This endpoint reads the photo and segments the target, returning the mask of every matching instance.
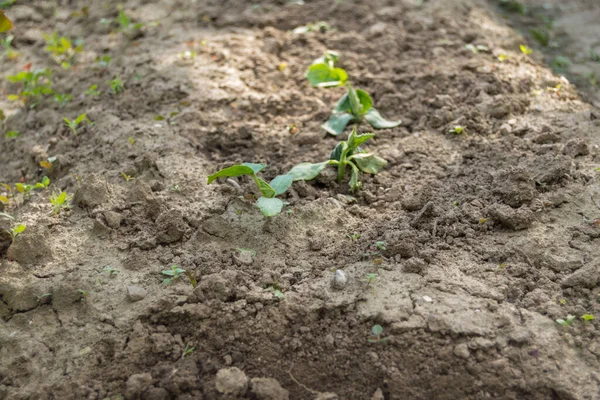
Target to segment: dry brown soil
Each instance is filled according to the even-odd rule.
[[[147,23],[140,35],[116,33],[98,20],[116,17],[117,1],[32,1],[19,1],[6,12],[14,19],[18,61],[1,60],[0,108],[10,115],[6,128],[22,132],[17,138],[0,137],[0,183],[37,182],[48,173],[52,184],[26,201],[15,195],[6,211],[28,227],[9,248],[0,245],[0,399],[558,399],[600,399],[600,193],[599,178],[600,110],[582,99],[574,85],[554,74],[530,38],[521,38],[492,1],[464,0],[306,0],[304,5],[284,1],[204,0],[124,1],[122,6],[133,19]],[[376,176],[365,176],[363,190],[352,195],[346,182],[336,183],[333,170],[310,183],[295,183],[284,199],[290,203],[282,214],[267,220],[246,198],[255,190],[247,179],[239,179],[240,190],[225,182],[206,185],[207,174],[240,161],[268,163],[265,178],[271,178],[299,162],[325,160],[337,141],[319,128],[343,89],[311,89],[304,78],[305,69],[326,49],[338,50],[354,84],[370,92],[384,117],[403,120],[401,127],[380,131],[368,148],[389,160],[387,168]],[[5,79],[31,62],[34,68],[51,67],[54,89],[75,98],[63,108],[50,97],[31,110],[4,99],[19,88]],[[72,69],[62,70],[47,54],[42,34],[54,31],[85,42]],[[75,140],[61,120],[84,112],[95,123]],[[51,216],[50,192],[63,189],[74,196],[72,210]],[[196,289],[186,276],[166,286],[160,272],[176,264],[198,276]],[[292,28],[322,19],[336,30],[293,35]],[[344,269],[348,284],[339,291],[329,285],[335,269]],[[126,85],[123,94],[112,94],[107,82],[118,75]],[[382,342],[368,342],[372,325],[383,325]],[[180,109],[173,126],[153,118]],[[521,54],[518,46],[526,40],[535,50],[529,58]],[[101,54],[113,57],[107,69],[93,62]],[[49,157],[57,157],[49,173],[38,164]],[[487,45],[489,52],[472,53],[465,45]],[[576,316],[571,326],[563,327],[554,320]],[[198,53],[191,61],[177,57],[188,49]],[[93,84],[98,84],[99,96],[82,95]],[[135,286],[141,300],[128,298],[128,286]],[[373,250],[375,242],[385,242],[382,256]],[[457,124],[467,128],[459,135],[448,133]],[[104,269],[109,265],[120,272],[112,278]],[[371,284],[364,281],[368,273],[379,274]],[[71,15],[87,5],[88,15]],[[514,26],[524,23],[514,16],[507,17]],[[594,314],[598,319],[584,322],[583,314]],[[2,219],[0,229],[12,226]]]

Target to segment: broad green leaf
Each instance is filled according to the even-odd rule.
[[[50,179],[46,176],[44,176],[42,180],[42,184],[46,187],[50,184]]]
[[[16,190],[20,192],[20,193],[24,193],[25,191],[25,185],[24,185],[20,183],[16,183],[15,186]]]
[[[263,169],[266,166],[263,164],[251,164],[245,163],[240,165],[236,165],[220,170],[214,174],[208,176],[208,184],[212,183],[212,182],[218,178],[225,177],[234,177],[246,175],[253,175],[257,172]]]
[[[42,189],[46,187],[41,183],[39,182],[34,185],[34,189]]]
[[[355,119],[353,115],[347,112],[334,112],[330,117],[328,121],[321,126],[324,130],[331,134],[336,136],[342,133],[348,124]]]
[[[351,160],[356,163],[356,164],[361,171],[372,174],[375,174],[382,170],[387,164],[387,161],[379,157],[372,154],[366,153],[356,154],[350,157]]]
[[[282,200],[274,197],[272,198],[261,197],[257,200],[256,204],[259,209],[264,216],[269,217],[279,214],[284,204]]]
[[[62,193],[58,196],[57,201],[58,204],[63,204],[65,201],[67,196],[67,192],[60,192]]]
[[[16,227],[12,229],[12,231],[14,235],[15,236],[25,231],[26,230],[26,226],[22,224],[21,224]]]
[[[70,126],[72,124],[70,119],[69,119],[65,117],[63,117],[63,121],[68,125]]]
[[[75,123],[77,125],[81,123],[82,122],[87,119],[87,118],[86,114],[82,114],[80,115],[76,118]]]
[[[320,173],[330,164],[330,161],[327,161],[319,163],[301,163],[296,165],[286,174],[292,176],[293,181],[302,180],[311,180],[315,178]]]
[[[254,176],[255,181],[260,190],[264,197],[271,198],[275,196],[275,191],[267,182],[262,179],[258,177]]]
[[[363,107],[356,91],[351,85],[348,85],[348,97],[351,108],[351,110],[352,114],[356,117],[360,117],[362,114]]]
[[[0,196],[0,202],[4,203],[5,204],[9,204],[9,199],[5,196]]]
[[[580,318],[584,320],[585,321],[591,321],[595,319],[594,315],[590,314],[583,314]]]
[[[357,149],[361,144],[374,137],[376,135],[372,133],[360,134],[360,135],[356,133],[356,127],[355,127],[349,136],[347,141],[348,145],[348,147],[352,150]]]
[[[306,76],[310,84],[314,87],[330,87],[341,86],[347,81],[348,77],[346,71],[340,68],[334,68],[324,62],[320,64],[314,64],[309,67]]]
[[[354,191],[360,189],[361,185],[359,181],[359,171],[357,167],[352,163],[348,163],[352,168],[351,178],[349,182],[349,185],[352,191]]]
[[[333,112],[346,112],[351,113],[351,107],[347,91],[338,101],[335,106]]]
[[[356,93],[360,102],[362,106],[361,115],[363,115],[369,111],[371,108],[372,110],[373,102],[371,96],[366,92],[360,89],[356,89]]]
[[[371,126],[377,129],[393,128],[401,124],[400,120],[395,121],[391,121],[384,119],[381,115],[375,108],[371,108],[364,116],[364,117]]]
[[[382,335],[383,329],[381,325],[375,325],[372,327],[372,331],[373,335],[378,336]]]
[[[282,194],[290,187],[293,181],[293,176],[292,176],[288,174],[284,174],[286,175],[281,175],[277,176],[270,182],[270,186],[275,190],[275,196]]]
[[[0,33],[10,31],[13,27],[13,25],[10,19],[7,18],[4,14],[2,10],[0,10]]]

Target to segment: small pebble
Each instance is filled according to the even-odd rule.
[[[139,301],[143,299],[147,296],[147,291],[144,289],[137,286],[129,286],[127,287],[127,291],[128,299],[132,302],[134,302]]]

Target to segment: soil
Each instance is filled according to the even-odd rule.
[[[509,25],[494,3],[474,0],[272,1],[125,1],[122,6],[133,19],[148,24],[139,32],[120,33],[98,20],[116,17],[118,2],[48,1],[18,2],[6,12],[15,21],[14,44],[21,55],[16,61],[2,60],[0,89],[7,95],[18,88],[5,79],[31,62],[34,68],[52,67],[54,89],[74,96],[64,109],[50,97],[32,109],[0,99],[8,128],[22,133],[17,138],[0,137],[0,183],[37,182],[47,174],[52,184],[25,201],[17,194],[5,210],[28,228],[9,246],[0,245],[0,399],[600,399],[600,338],[598,320],[582,321],[582,314],[600,315],[600,190],[599,181],[600,109],[582,99],[576,87],[547,67],[536,50],[529,58],[518,49],[525,39]],[[239,179],[240,190],[224,181],[206,186],[206,175],[240,161],[267,163],[266,179],[285,172],[296,163],[326,160],[337,141],[319,128],[344,89],[310,89],[303,75],[308,65],[327,49],[338,50],[354,85],[368,91],[384,117],[403,120],[400,127],[380,131],[367,148],[388,160],[388,167],[376,176],[365,176],[362,191],[351,193],[346,182],[336,183],[334,170],[309,183],[295,183],[284,199],[289,203],[283,213],[267,220],[247,199],[254,189],[247,179]],[[72,69],[64,70],[48,56],[42,34],[53,32],[85,41]],[[72,210],[52,215],[49,194],[60,189],[74,195]],[[61,121],[85,112],[94,123],[75,139]],[[164,285],[161,271],[178,265],[199,279],[195,289],[186,276]],[[292,29],[322,19],[336,30],[293,34]],[[118,75],[124,82],[125,92],[113,95],[107,82]],[[346,285],[331,285],[335,269],[344,269]],[[382,340],[368,341],[374,324],[383,326]],[[179,110],[172,124],[154,118]],[[104,54],[113,57],[107,68],[93,61]],[[569,327],[556,323],[570,314],[577,317]],[[57,157],[49,171],[38,165],[49,157]],[[82,95],[94,83],[102,95]],[[484,45],[490,50],[473,53],[467,45]],[[466,129],[459,135],[448,132],[458,124]],[[120,271],[111,277],[106,266]],[[196,57],[178,56],[192,50]],[[378,274],[369,284],[366,274]]]

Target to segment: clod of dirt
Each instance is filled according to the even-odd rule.
[[[534,219],[534,215],[532,211],[525,206],[515,210],[509,206],[501,204],[495,204],[488,208],[488,213],[493,220],[510,229],[516,231],[526,229],[531,225]]]
[[[384,397],[383,392],[381,388],[377,388],[377,389],[373,394],[371,398],[371,400],[384,400]]]
[[[156,224],[159,232],[156,238],[158,243],[163,244],[167,244],[179,241],[183,236],[186,230],[187,225],[183,219],[182,211],[173,209],[174,210],[169,210],[160,214],[156,220]]]
[[[217,391],[223,394],[226,394],[238,396],[243,396],[246,392],[248,388],[248,378],[243,371],[236,367],[233,367],[219,370],[216,375],[215,386]]]
[[[126,383],[125,398],[128,400],[134,400],[141,399],[143,394],[148,388],[152,386],[152,375],[149,373],[144,373],[142,374],[135,374],[130,376]]]
[[[573,157],[589,155],[589,149],[587,144],[584,140],[577,138],[579,139],[573,139],[567,142],[563,150],[563,154]]]
[[[250,383],[252,392],[255,396],[257,400],[289,400],[289,392],[285,389],[281,387],[280,383],[276,380],[272,378],[253,378]]]
[[[217,299],[221,301],[225,301],[233,295],[233,289],[235,286],[235,282],[237,275],[236,271],[226,270],[220,273],[208,275],[202,278],[202,280],[198,285],[194,292],[195,292],[199,299]]]
[[[347,282],[347,278],[345,273],[343,270],[337,269],[331,278],[331,284],[332,288],[339,290],[343,289],[346,286]]]
[[[94,208],[107,202],[110,191],[109,184],[101,177],[95,174],[93,174],[83,178],[80,186],[77,190],[74,197],[74,203],[79,206],[85,208]]]
[[[49,235],[44,227],[40,226],[36,226],[28,228],[27,232],[19,236],[10,249],[10,255],[11,259],[24,266],[44,264],[52,260],[53,256],[52,248],[47,244],[47,238]]]
[[[581,286],[587,288],[592,288],[596,286],[600,281],[600,265],[597,263],[591,263],[579,269],[570,275],[565,278],[562,283],[562,287],[576,287]]]
[[[456,356],[463,359],[468,359],[470,356],[470,352],[467,344],[465,343],[461,343],[454,347],[453,353]]]
[[[551,184],[559,181],[569,173],[571,168],[571,162],[569,158],[562,156],[553,157],[551,156],[546,156],[539,160],[538,167],[539,171],[535,178],[536,182],[543,184]]]
[[[423,274],[426,270],[428,265],[423,259],[416,257],[411,257],[411,258],[407,260],[404,264],[404,269],[403,267],[404,272],[414,273],[419,274]]]
[[[44,293],[44,289],[42,285],[41,279],[36,278],[25,272],[17,263],[8,263],[0,278],[0,298],[14,311],[26,311],[34,309],[38,306],[38,297]]]
[[[501,198],[505,204],[507,204],[513,207],[518,207],[533,200],[537,194],[534,181],[530,175],[524,168],[518,167],[514,167],[500,172],[494,179],[493,193]]]
[[[144,299],[147,295],[148,294],[146,290],[137,286],[128,286],[127,289],[127,293],[128,299],[132,302],[136,302]]]
[[[12,237],[10,233],[6,230],[0,230],[0,257],[4,256],[7,252],[12,243]]]
[[[112,211],[105,211],[104,214],[104,218],[106,221],[107,226],[113,229],[117,229],[119,228],[122,221],[122,217],[119,213]]]

